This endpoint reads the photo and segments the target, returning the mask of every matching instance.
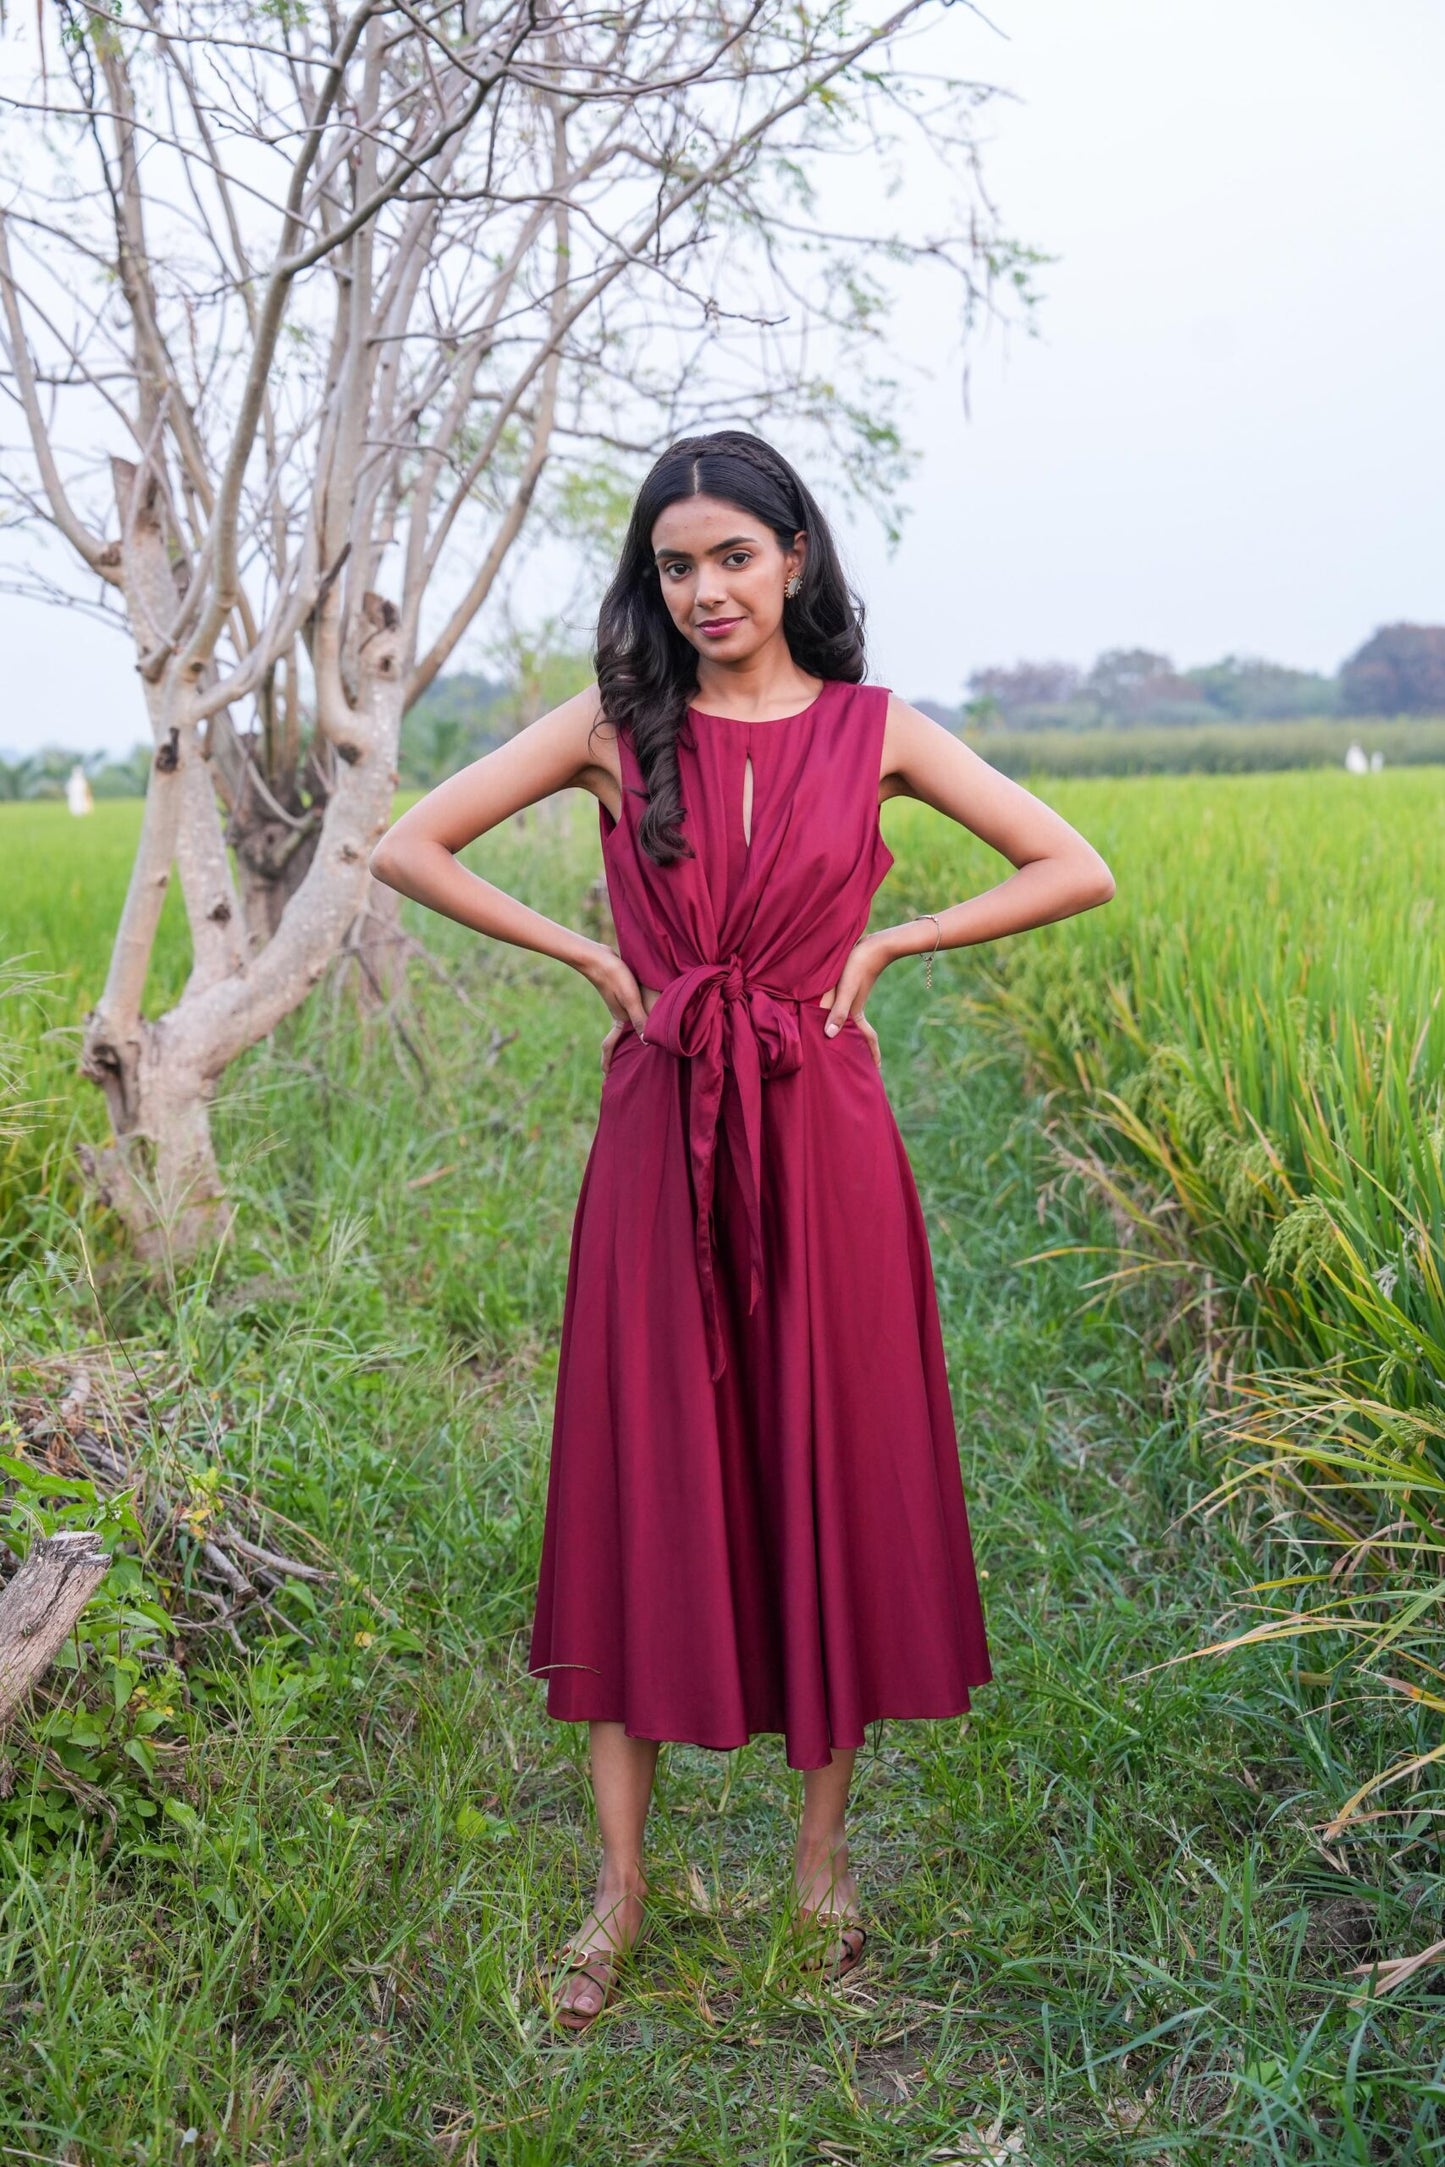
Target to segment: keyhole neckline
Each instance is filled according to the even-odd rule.
[[[805,708],[792,715],[755,722],[740,718],[715,714],[688,703],[688,713],[706,722],[727,724],[747,730],[766,730],[804,719],[816,709],[826,693],[828,683],[826,679],[818,694]]]

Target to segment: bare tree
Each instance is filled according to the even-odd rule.
[[[304,1000],[368,907],[368,850],[389,819],[401,718],[474,625],[528,519],[559,517],[601,471],[634,461],[683,424],[781,417],[826,430],[857,485],[889,489],[901,450],[864,350],[883,324],[887,264],[927,259],[957,280],[965,326],[1034,260],[1002,239],[974,166],[972,121],[988,88],[909,75],[895,50],[932,1],[906,0],[878,24],[795,0],[631,1],[605,8],[559,0],[148,0],[59,0],[38,81],[8,101],[26,172],[5,184],[0,236],[4,384],[25,424],[10,511],[56,531],[96,585],[76,600],[123,619],[144,690],[155,747],[140,844],[106,982],[84,1033],[83,1068],[106,1092],[115,1139],[88,1167],[143,1251],[188,1251],[228,1222],[207,1107],[222,1072]],[[938,231],[828,231],[809,190],[820,155],[837,151],[887,161],[908,128],[943,155]],[[144,1015],[144,984],[171,871],[180,878],[194,957],[183,996],[167,1014]]]

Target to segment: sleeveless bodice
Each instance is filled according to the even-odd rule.
[[[762,1085],[799,1069],[809,1041],[798,1012],[835,985],[847,956],[867,924],[872,897],[894,861],[878,825],[878,788],[888,691],[828,681],[807,709],[780,721],[752,724],[690,710],[677,742],[685,835],[695,854],[662,868],[640,849],[636,833],[647,799],[631,745],[618,739],[624,794],[620,821],[600,809],[604,862],[620,954],[640,983],[660,990],[637,1047],[691,1063],[688,1127],[695,1200],[697,1261],[715,1381],[726,1362],[717,1304],[711,1212],[718,1131],[725,1130],[750,1229],[749,1312],[759,1299],[763,1273]],[[751,839],[743,827],[744,770],[752,759]]]
[[[888,699],[886,688],[826,682],[812,706],[790,718],[756,725],[690,711],[678,745],[684,833],[696,856],[662,868],[637,847],[637,828],[647,800],[631,743],[619,740],[624,809],[618,822],[599,807],[604,862],[619,951],[642,984],[662,989],[683,971],[736,956],[748,976],[796,1000],[815,1000],[833,985],[849,950],[866,926],[872,897],[894,861],[879,828],[877,794]],[[754,773],[750,843],[742,820],[744,767],[750,756]]]

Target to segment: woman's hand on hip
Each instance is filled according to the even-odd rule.
[[[864,1004],[875,983],[891,958],[880,936],[866,934],[854,945],[844,966],[828,1006],[830,1011],[824,1035],[834,1037],[850,1017],[860,1027],[878,1068],[882,1066],[881,1046],[876,1032],[864,1013]]]
[[[603,1039],[601,1047],[601,1067],[604,1080],[609,1071],[612,1054],[618,1042],[632,1028],[628,1022],[616,1022],[611,1027]]]
[[[613,1049],[628,1029],[643,1033],[648,1012],[659,996],[655,990],[640,987],[631,969],[615,951],[599,943],[585,974],[602,996],[614,1020],[601,1045],[601,1064],[604,1078],[608,1072]]]

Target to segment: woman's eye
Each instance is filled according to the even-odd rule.
[[[671,578],[683,575],[688,571],[689,567],[685,563],[668,564],[665,568],[665,576]]]
[[[726,564],[734,566],[741,566],[750,561],[750,553],[745,551],[737,551],[732,553],[724,560]]]

